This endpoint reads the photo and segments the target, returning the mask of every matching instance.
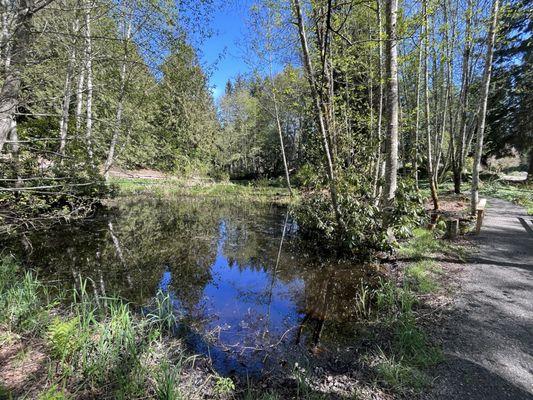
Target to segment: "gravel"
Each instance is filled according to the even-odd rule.
[[[449,314],[442,325],[435,328],[435,333],[442,338],[446,361],[432,371],[436,380],[430,392],[425,395],[425,399],[476,399],[490,400],[510,399],[517,400],[533,399],[533,216],[528,216],[523,208],[499,199],[488,199],[485,219],[480,235],[472,239],[477,248],[470,264],[465,265],[465,271],[459,279],[460,289]]]

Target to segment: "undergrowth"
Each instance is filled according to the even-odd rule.
[[[37,399],[76,399],[76,393],[83,393],[91,398],[114,399],[126,399],[145,398],[170,399],[191,398],[187,393],[182,394],[180,390],[184,367],[191,364],[192,359],[186,357],[182,349],[178,348],[171,354],[168,344],[162,340],[174,320],[170,315],[168,296],[161,295],[159,300],[150,305],[151,313],[148,319],[133,311],[129,304],[118,298],[94,298],[87,289],[86,280],[72,295],[70,306],[63,306],[49,300],[46,288],[30,270],[21,275],[18,265],[12,258],[7,257],[0,260],[0,331],[7,333],[1,342],[7,345],[12,341],[11,337],[38,340],[44,344],[50,358],[48,368],[48,383]],[[13,395],[3,387],[0,392],[6,399]],[[230,383],[226,381],[226,387],[231,388]]]
[[[422,391],[431,381],[426,372],[428,368],[437,364],[443,360],[442,350],[437,346],[433,345],[425,332],[417,323],[416,308],[419,301],[419,296],[439,291],[441,287],[437,278],[444,272],[437,261],[440,257],[452,258],[460,262],[464,261],[467,255],[464,249],[453,243],[437,239],[435,232],[420,229],[416,229],[412,238],[401,246],[398,251],[400,257],[407,261],[403,276],[403,280],[399,286],[391,280],[383,280],[375,294],[375,301],[384,323],[390,327],[392,334],[392,338],[387,349],[383,349],[377,354],[374,366],[377,378],[396,392],[404,394]]]

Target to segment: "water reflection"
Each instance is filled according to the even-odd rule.
[[[258,373],[268,366],[290,358],[319,343],[335,340],[337,326],[361,317],[360,295],[363,285],[372,285],[376,275],[373,271],[345,263],[330,263],[308,254],[301,248],[297,230],[286,209],[275,205],[235,204],[211,200],[186,199],[166,200],[137,198],[123,201],[100,218],[88,224],[67,226],[42,234],[29,236],[34,251],[25,251],[22,243],[9,244],[30,264],[37,268],[41,278],[79,285],[84,278],[89,278],[95,294],[103,295],[118,294],[138,304],[147,304],[159,290],[169,293],[175,308],[188,328],[188,341],[194,351],[210,355],[217,370],[225,373],[232,372]]]

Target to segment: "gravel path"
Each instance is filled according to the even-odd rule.
[[[533,399],[533,216],[528,216],[523,208],[502,200],[489,199],[484,223],[480,235],[473,239],[479,248],[472,263],[465,267],[466,272],[460,279],[460,291],[445,325],[438,329],[437,335],[443,337],[446,362],[437,367],[435,373],[437,377],[432,391],[427,395],[427,399],[477,399],[490,400],[511,399],[516,400]]]

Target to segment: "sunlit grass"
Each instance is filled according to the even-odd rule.
[[[160,328],[171,323],[167,316],[168,311],[163,305],[157,313],[160,317],[156,324],[133,311],[129,304],[118,298],[96,298],[88,292],[86,280],[73,294],[70,306],[61,306],[56,302],[50,302],[46,293],[46,286],[39,281],[32,272],[21,273],[16,262],[10,258],[5,258],[0,261],[0,326],[5,333],[0,340],[3,345],[8,345],[30,333],[47,346],[49,361],[48,370],[53,371],[54,381],[69,383],[69,390],[94,393],[99,399],[102,391],[106,391],[105,398],[127,399],[144,397],[148,393],[159,393],[159,398],[179,399],[178,379],[183,363],[179,359],[176,363],[166,353],[160,341]],[[56,385],[51,385],[36,398],[49,399],[70,398]],[[157,364],[148,361],[155,355],[169,366],[166,374]],[[18,353],[22,363],[27,362],[24,349]]]
[[[533,183],[507,183],[499,181],[484,182],[481,188],[481,193],[486,196],[494,197],[509,201],[524,207],[529,215],[533,215]]]
[[[454,243],[436,237],[435,231],[431,231],[423,228],[419,228],[414,230],[412,239],[400,245],[397,253],[403,258],[409,259],[411,261],[418,261],[440,255],[444,255],[458,260],[464,262],[467,257],[467,252],[465,248]]]
[[[425,374],[417,368],[409,365],[399,358],[399,360],[394,357],[388,357],[383,353],[380,357],[376,367],[376,372],[380,380],[381,380],[396,391],[402,393],[410,390],[419,391],[429,384],[429,380],[426,374]]]
[[[222,197],[237,197],[257,201],[283,203],[289,203],[295,201],[296,196],[291,197],[287,189],[279,186],[271,186],[261,181],[257,182],[216,182],[206,181],[192,182],[176,179],[136,179],[112,178],[110,183],[115,184],[120,195],[143,194],[147,193],[162,196],[168,195],[185,196]]]

